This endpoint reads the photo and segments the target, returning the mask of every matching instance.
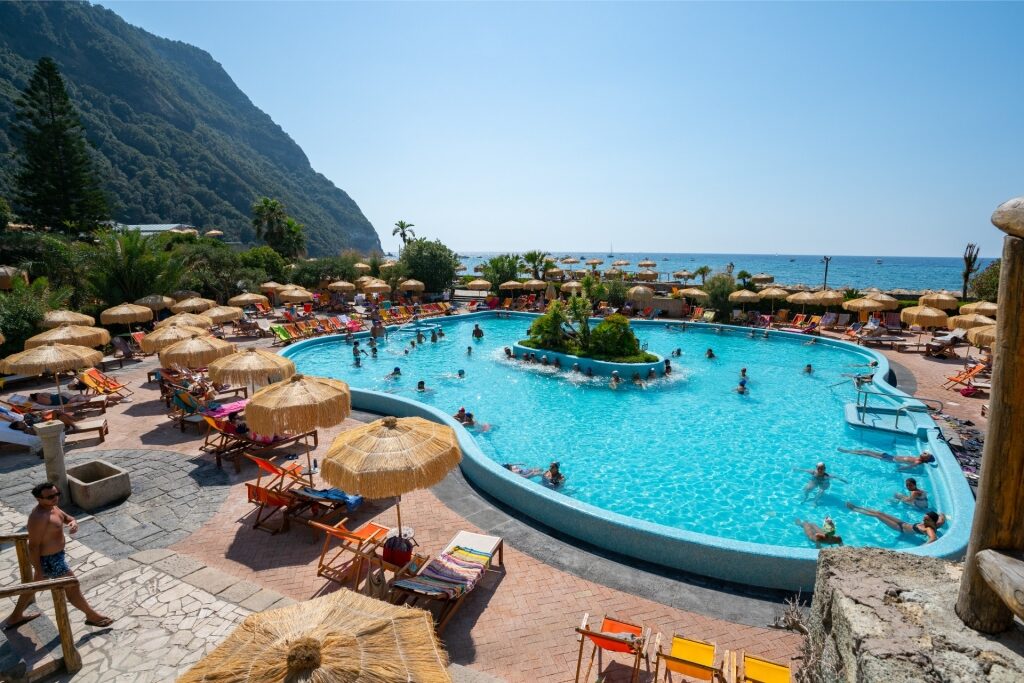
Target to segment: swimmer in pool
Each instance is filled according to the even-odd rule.
[[[401,372],[400,367],[396,366],[393,370],[386,378],[395,379],[399,378],[401,376]]]
[[[468,345],[466,351],[467,355],[472,355],[472,347]]]
[[[894,493],[894,498],[908,505],[923,509],[927,509],[929,505],[927,493],[918,487],[915,478],[907,478],[905,482],[905,486],[908,493],[904,494],[899,492]]]
[[[802,527],[807,538],[816,544],[833,544],[842,545],[843,541],[841,537],[836,534],[836,529],[835,524],[830,516],[826,516],[821,526],[819,526],[808,520],[795,519],[796,525]]]
[[[548,470],[544,472],[543,477],[547,483],[554,487],[559,486],[564,483],[565,479],[564,475],[560,471],[560,467],[557,461],[551,462]]]
[[[803,489],[804,494],[803,501],[806,502],[810,494],[813,490],[818,489],[818,493],[815,499],[816,503],[826,491],[830,488],[832,479],[838,480],[844,483],[849,483],[848,481],[836,475],[831,474],[826,471],[826,466],[824,462],[818,462],[814,470],[798,468],[792,470],[808,473],[811,477]]]
[[[666,376],[672,373],[672,368],[670,359],[664,359],[664,373]]]
[[[813,373],[813,368],[811,364],[806,364],[803,370],[803,374],[805,374],[809,375]]]
[[[877,451],[866,449],[847,449],[839,447],[837,450],[844,453],[860,455],[871,457],[881,460],[899,463],[904,465],[898,468],[899,471],[905,471],[921,465],[935,462],[935,458],[929,451],[922,451],[918,456],[899,455],[895,455],[885,452]]]
[[[891,528],[903,534],[919,534],[926,537],[925,545],[937,541],[937,530],[945,524],[946,520],[944,515],[935,511],[929,511],[924,514],[921,522],[912,524],[901,520],[892,515],[881,511],[859,506],[851,502],[847,502],[847,506],[851,511],[866,515],[877,519]]]
[[[621,381],[619,376],[618,371],[613,371],[611,377],[609,385],[610,389],[617,389]]]
[[[714,353],[713,349],[709,348],[708,348],[705,355],[707,359],[715,359],[716,357],[715,353]]]

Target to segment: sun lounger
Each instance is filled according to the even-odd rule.
[[[895,348],[895,344],[906,341],[904,337],[895,335],[881,334],[883,335],[863,335],[858,338],[858,342],[862,345],[866,346],[875,345],[889,344],[891,348]]]
[[[957,373],[952,376],[947,376],[946,380],[943,384],[943,388],[948,389],[955,389],[959,385],[967,386],[972,383],[972,380],[983,372],[988,367],[984,364],[979,363],[961,372]]]
[[[81,396],[72,396],[70,400],[63,404],[63,409],[59,406],[44,405],[31,401],[28,395],[18,394],[12,394],[4,401],[22,412],[27,411],[50,411],[61,410],[66,413],[71,414],[89,411],[97,411],[101,414],[104,414],[109,403],[106,396],[95,396],[91,397]]]
[[[774,320],[775,324],[785,324],[789,322],[789,309],[780,309],[774,313]]]
[[[124,384],[94,368],[90,368],[79,374],[79,380],[88,387],[88,392],[98,395],[105,395],[111,397],[127,398],[134,393]]]
[[[704,310],[701,317],[701,321],[707,323],[714,322],[717,312],[713,310]]]
[[[667,678],[669,673],[676,673],[689,678],[704,681],[712,681],[723,676],[723,666],[725,662],[724,652],[719,652],[715,644],[687,638],[677,634],[673,635],[668,653],[662,651],[661,644],[662,634],[658,633],[655,639],[656,660],[654,682],[658,680],[658,673],[663,665]]]
[[[42,443],[39,437],[22,431],[10,428],[10,422],[0,421],[0,444],[7,444],[23,446],[28,448],[34,454],[41,454],[42,448]]]
[[[831,329],[838,330],[845,330],[850,323],[851,317],[851,313],[841,313],[833,325]]]
[[[693,322],[697,322],[701,320],[704,310],[702,306],[698,306],[693,309],[693,311],[690,319],[692,323]]]
[[[317,575],[342,584],[351,577],[353,581],[353,587],[357,587],[363,567],[372,565],[374,550],[383,543],[390,529],[370,521],[352,531],[346,526],[347,518],[333,525],[327,525],[316,521],[310,522],[310,526],[321,530],[325,534],[324,542],[318,563]],[[337,548],[332,547],[337,543]]]
[[[440,603],[437,629],[440,633],[460,607],[464,598],[473,590],[486,571],[491,570],[495,555],[498,559],[498,564],[503,566],[503,538],[463,531],[459,531],[438,556],[423,566],[415,576],[394,580],[391,585],[391,598],[393,603],[414,605],[421,600]]]
[[[881,325],[887,329],[890,330],[900,331],[902,328],[902,324],[899,311],[885,311],[882,320]]]
[[[588,681],[597,650],[626,654],[632,657],[630,681],[634,683],[639,677],[641,660],[644,656],[651,630],[638,625],[604,616],[598,629],[591,629],[589,625],[589,614],[584,614],[581,624],[575,629],[579,643],[579,651],[576,665],[575,682],[579,683],[585,645],[590,642],[593,646],[586,672],[581,680]]]
[[[208,428],[204,442],[200,447],[201,451],[214,455],[217,467],[221,469],[224,458],[233,461],[235,473],[241,473],[242,456],[255,460],[265,460],[257,456],[269,454],[275,450],[302,442],[308,451],[318,448],[318,434],[316,430],[293,435],[278,435],[271,439],[263,438],[250,433],[245,435],[228,432],[219,419],[209,414],[201,415]],[[309,482],[307,478],[297,478],[298,481]],[[301,471],[301,467],[294,463],[295,467]]]
[[[827,312],[821,317],[818,325],[820,329],[833,329],[838,319],[838,314],[831,312]]]

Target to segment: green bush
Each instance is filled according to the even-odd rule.
[[[0,350],[4,356],[23,350],[25,340],[40,332],[39,326],[47,310],[61,308],[66,305],[70,293],[69,289],[63,288],[52,291],[46,278],[40,277],[29,285],[20,280],[15,280],[13,289],[8,292],[0,294],[0,327],[6,340]]]
[[[242,266],[246,268],[264,271],[271,280],[279,281],[283,278],[286,264],[284,258],[269,246],[263,245],[239,253],[239,259]]]
[[[737,289],[735,281],[729,274],[719,273],[707,279],[702,289],[709,295],[704,308],[717,311],[717,320],[729,320],[728,313],[732,308],[732,304],[729,300],[728,296]]]
[[[622,306],[625,302],[626,296],[628,289],[622,280],[617,279],[608,281],[606,285],[607,295],[607,300],[610,306],[617,308]]]
[[[459,263],[455,253],[438,240],[430,241],[424,238],[417,238],[408,242],[404,247],[399,261],[404,267],[409,276],[424,283],[426,292],[433,293],[439,293],[448,289],[453,281]]]
[[[546,313],[535,319],[531,325],[529,332],[529,341],[537,348],[570,353],[574,353],[564,329],[564,325],[569,321],[562,302],[557,300],[550,304]]]
[[[993,302],[997,302],[1000,271],[1000,260],[996,259],[974,277],[971,281],[971,291],[976,298]]]
[[[590,333],[590,346],[588,350],[591,357],[598,359],[616,359],[629,356],[634,356],[640,353],[640,346],[627,318],[621,315],[616,314],[605,317]]]

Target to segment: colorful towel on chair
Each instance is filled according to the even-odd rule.
[[[235,412],[243,411],[249,399],[243,399],[234,402],[221,404],[215,409],[206,410],[202,411],[204,415],[217,419],[221,419],[226,417]]]
[[[358,509],[363,501],[362,497],[358,495],[348,494],[341,490],[336,488],[326,489],[315,489],[308,487],[303,487],[301,490],[303,494],[309,497],[328,501],[344,503],[348,512],[353,512]]]
[[[417,576],[395,582],[395,586],[409,591],[451,600],[471,591],[485,571],[485,562],[489,562],[490,555],[469,549],[457,547],[450,552],[443,554],[431,561]]]

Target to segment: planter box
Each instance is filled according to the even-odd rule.
[[[131,495],[131,488],[128,471],[102,460],[92,460],[66,469],[72,501],[85,511],[93,511],[111,503],[125,499]]]
[[[652,353],[658,360],[646,363],[615,363],[596,360],[558,352],[530,348],[514,342],[511,348],[516,359],[522,359],[526,354],[533,353],[539,358],[546,355],[551,363],[557,357],[564,371],[570,371],[574,364],[579,364],[581,372],[587,373],[588,368],[592,371],[593,375],[610,377],[613,372],[618,372],[622,380],[627,381],[631,379],[634,373],[639,373],[642,379],[646,379],[650,370],[654,369],[658,377],[664,376],[664,358],[657,354]]]

